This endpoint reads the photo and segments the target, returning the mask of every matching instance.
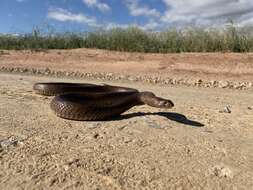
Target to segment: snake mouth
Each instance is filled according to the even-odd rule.
[[[170,108],[174,107],[174,103],[170,100],[161,100],[158,105],[159,105],[160,108]]]

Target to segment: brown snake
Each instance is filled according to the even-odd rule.
[[[105,85],[99,85],[79,83],[60,83],[35,83],[33,87],[35,93],[48,96],[55,96],[52,100],[50,106],[57,116],[67,119],[74,120],[105,120],[119,115],[134,106],[142,105],[147,104],[147,105],[159,108],[172,108],[174,105],[172,101],[155,96],[152,92],[140,92],[136,89],[117,86]]]

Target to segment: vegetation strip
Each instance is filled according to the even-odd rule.
[[[124,29],[117,28],[107,31],[99,31],[79,34],[75,33],[55,34],[45,34],[39,31],[41,29],[34,29],[31,34],[19,35],[0,35],[0,49],[5,49],[9,50],[14,49],[18,50],[23,49],[39,50],[44,49],[63,49],[86,48],[94,48],[111,50],[133,52],[160,53],[200,52],[253,52],[253,28],[249,26],[247,27],[235,27],[232,22],[224,28],[199,28],[195,27],[180,30],[172,29],[165,31],[158,32],[144,31],[136,27],[131,27]]]

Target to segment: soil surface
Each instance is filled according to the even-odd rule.
[[[169,110],[159,109],[146,106],[134,107],[117,119],[104,122],[81,122],[65,120],[57,117],[50,109],[49,105],[51,98],[38,95],[32,92],[33,83],[40,81],[63,81],[97,83],[100,81],[93,81],[46,77],[4,74],[0,74],[0,189],[45,189],[130,190],[202,189],[252,189],[253,183],[253,90],[242,91],[238,90],[179,87],[134,83],[135,82],[122,83],[103,81],[108,84],[132,87],[140,90],[151,91],[162,97],[171,99],[175,103],[175,107]],[[151,55],[119,53],[107,55],[107,51],[102,51],[108,58],[100,57],[100,53],[96,54],[97,50],[90,50],[84,55],[82,49],[71,51],[49,51],[53,54],[44,53],[26,54],[19,52],[12,52],[8,55],[1,55],[0,65],[18,66],[51,67],[70,69],[99,70],[114,72],[127,72],[151,74],[155,72],[175,74],[179,73],[196,75],[190,71],[198,69],[198,74],[210,72],[208,76],[230,77],[234,80],[239,79],[251,80],[253,54],[213,54]],[[190,63],[190,67],[184,67]],[[120,56],[122,61],[117,60]]]
[[[204,81],[221,80],[247,82],[253,82],[253,53],[246,53],[242,54],[236,53],[192,53],[170,54],[155,54],[133,53],[114,52],[105,50],[89,49],[76,49],[72,50],[64,50],[30,51],[0,51],[0,67],[7,67],[34,68],[47,68],[51,70],[66,71],[77,71],[87,73],[101,72],[110,73],[118,75],[145,76],[156,76],[160,78],[193,79],[200,79]]]

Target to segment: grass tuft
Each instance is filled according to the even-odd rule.
[[[39,29],[34,29],[31,34],[21,35],[13,36],[15,35],[0,35],[0,49],[13,50],[11,49],[18,50],[29,49],[35,51],[50,49],[63,49],[86,48],[94,48],[111,50],[133,52],[158,53],[169,53],[192,52],[253,52],[253,27],[246,27],[238,28],[231,24],[222,29],[215,28],[211,29],[195,28],[182,29],[182,30],[171,29],[166,31],[156,32],[150,32],[144,31],[136,27],[131,27],[124,29],[117,28],[106,31],[99,31],[81,34],[72,33],[58,34],[44,34],[40,33]]]

